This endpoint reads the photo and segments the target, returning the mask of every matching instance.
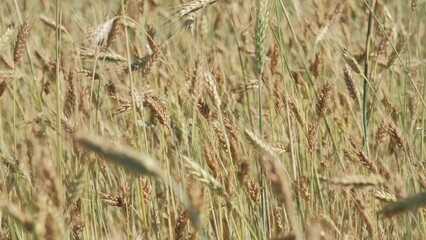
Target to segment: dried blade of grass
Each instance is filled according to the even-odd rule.
[[[100,138],[95,136],[91,136],[87,134],[82,133],[78,133],[74,136],[74,140],[90,150],[102,156],[107,160],[113,163],[120,165],[126,169],[142,175],[160,177],[164,177],[163,171],[158,163],[154,159],[147,155],[143,153],[139,152],[128,146],[111,144]]]
[[[26,19],[22,24],[18,34],[17,37],[16,43],[15,44],[13,56],[14,56],[14,63],[15,67],[18,65],[25,50],[29,35],[31,27],[28,19]]]
[[[384,208],[381,209],[380,213],[382,213],[385,217],[389,217],[393,216],[397,214],[403,213],[408,211],[417,209],[426,205],[426,192],[421,192],[396,202],[387,204]]]
[[[228,198],[228,194],[226,192],[224,187],[212,176],[200,166],[189,158],[190,157],[184,156],[183,155],[184,162],[185,160],[185,165],[190,171],[189,173],[201,182],[205,184],[211,189],[216,192],[220,195],[224,197]]]

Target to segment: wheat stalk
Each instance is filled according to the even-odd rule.
[[[67,206],[71,206],[73,204],[77,202],[77,201],[81,196],[84,190],[84,183],[85,185],[84,177],[86,173],[85,170],[80,170],[75,176],[67,188],[66,198],[67,200]]]
[[[179,7],[181,9],[172,15],[171,19],[181,19],[188,16],[189,14],[194,13],[200,10],[201,9],[213,4],[219,1],[220,0],[197,0],[190,2]]]
[[[316,105],[316,115],[317,119],[319,119],[323,117],[328,107],[328,100],[330,96],[331,88],[331,82],[328,82],[321,87],[319,96],[318,101]]]
[[[368,176],[362,175],[348,175],[340,178],[336,177],[331,179],[330,181],[332,184],[339,185],[346,187],[359,187],[376,186],[380,186],[386,183],[386,180],[379,175],[372,175]]]
[[[90,44],[94,47],[100,47],[100,49],[105,50],[106,50],[115,38],[118,32],[118,27],[120,19],[120,17],[115,17],[108,20],[101,24],[90,29],[89,29],[88,33],[88,37]]]
[[[351,56],[348,52],[344,51],[342,54],[343,57],[347,65],[356,73],[362,75],[363,73],[361,67],[353,56]]]
[[[251,143],[259,150],[266,152],[270,154],[276,153],[280,154],[281,153],[288,152],[288,147],[281,145],[282,144],[277,145],[271,144],[266,142],[262,140],[254,134],[254,133],[247,129],[245,129],[244,133],[246,134],[245,135],[249,141]]]
[[[8,44],[14,32],[13,28],[7,28],[5,32],[0,38],[0,51],[2,51],[2,48]]]
[[[393,51],[390,56],[387,63],[387,68],[391,67],[396,60],[398,55],[402,53],[406,48],[408,44],[408,40],[406,36],[403,34],[401,34],[401,35],[396,46],[396,51]]]
[[[15,68],[18,65],[25,50],[29,35],[31,27],[29,22],[27,18],[22,24],[17,36],[17,39],[15,45],[13,55]]]
[[[184,162],[185,160],[185,165],[190,171],[189,173],[201,182],[205,184],[211,189],[216,192],[220,195],[224,197],[228,198],[228,195],[224,187],[212,176],[200,166],[188,157],[184,156],[183,155]]]
[[[39,15],[39,19],[45,24],[49,27],[55,31],[57,26],[59,30],[65,33],[70,36],[69,32],[68,31],[65,27],[66,26],[61,25],[56,23],[56,21],[44,15]]]
[[[352,99],[358,104],[359,104],[358,92],[353,78],[352,74],[349,69],[347,64],[346,63],[343,69],[344,79],[346,87]]]
[[[255,36],[254,38],[255,44],[255,59],[256,73],[260,75],[262,73],[266,55],[266,42],[268,22],[268,0],[256,0],[256,19],[254,32]]]
[[[148,155],[137,151],[130,147],[122,145],[117,145],[109,143],[100,138],[95,136],[91,136],[83,133],[78,133],[74,136],[74,140],[81,144],[81,145],[102,156],[107,160],[113,163],[120,165],[126,169],[142,175],[160,177],[164,177],[163,171],[158,163],[152,158]]]

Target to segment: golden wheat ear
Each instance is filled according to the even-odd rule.
[[[26,47],[30,32],[31,27],[30,23],[28,19],[26,19],[22,24],[18,33],[17,38],[15,44],[13,55],[14,62],[15,68],[19,64],[23,55],[24,51]]]

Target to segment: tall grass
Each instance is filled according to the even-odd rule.
[[[400,2],[343,0],[329,1],[310,0],[296,1],[230,1],[208,0],[180,1],[36,1],[31,5],[13,0],[5,0],[0,9],[0,223],[0,239],[11,239],[426,239],[426,224],[424,214],[426,179],[425,164],[425,50],[421,44],[425,37],[423,16],[426,12],[426,4],[421,1]]]

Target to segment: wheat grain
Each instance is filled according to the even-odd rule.
[[[68,117],[69,117],[74,113],[77,111],[77,106],[78,106],[77,102],[76,93],[74,82],[73,73],[74,72],[70,71],[69,72],[67,75],[66,80],[68,84],[68,88],[65,95],[65,101],[63,109],[64,114]]]
[[[160,121],[160,123],[170,129],[170,120],[166,110],[152,97],[148,95],[146,95],[145,98],[147,105],[154,113],[156,118]]]
[[[94,47],[98,47],[103,50],[106,50],[111,42],[111,37],[115,37],[114,34],[116,35],[118,26],[119,17],[116,17],[109,19],[103,23],[88,30],[88,37],[89,41],[93,48]]]
[[[260,204],[261,196],[261,192],[259,188],[256,184],[256,183],[251,180],[249,180],[247,184],[247,185],[250,195],[251,198],[258,207]]]
[[[342,55],[347,65],[356,73],[362,75],[362,70],[360,66],[354,57],[352,56],[347,52],[343,52]]]
[[[194,104],[198,103],[201,97],[204,86],[204,82],[202,79],[202,73],[204,65],[204,61],[200,58],[198,58],[195,64],[195,68],[192,74],[191,79],[191,83],[189,91],[191,97]]]
[[[399,54],[401,54],[406,48],[408,44],[408,40],[406,36],[403,34],[399,34],[401,35],[398,40],[398,42],[396,46],[396,51],[392,51],[391,55],[389,56],[388,61],[386,67],[388,68],[392,66],[396,60]]]
[[[74,239],[79,239],[79,237],[80,233],[84,230],[85,224],[83,218],[82,220],[81,211],[81,199],[78,199],[71,207],[69,215],[70,215],[70,220],[72,228],[71,227]]]
[[[383,119],[378,129],[377,130],[375,140],[376,146],[378,146],[382,143],[383,143],[386,137],[386,133],[388,132],[388,125]]]
[[[189,218],[189,214],[187,210],[183,210],[179,215],[179,217],[176,222],[175,229],[175,239],[178,240],[182,239],[184,235],[185,229],[185,227]]]
[[[345,65],[343,69],[344,78],[345,84],[350,96],[358,105],[359,103],[358,92],[352,75],[347,65]]]
[[[331,82],[328,82],[321,87],[319,97],[316,106],[316,115],[317,119],[321,119],[324,115],[326,111],[328,108],[328,99],[330,98],[331,86]]]
[[[314,77],[317,78],[319,77],[322,69],[323,61],[322,54],[319,52],[318,51],[315,55],[315,57],[313,63],[312,63],[310,68],[313,73]],[[320,37],[319,34],[316,41],[319,41]]]
[[[15,68],[19,63],[26,47],[29,36],[30,31],[31,27],[29,22],[27,18],[22,24],[20,29],[18,33],[17,40],[16,39],[13,55],[14,62]]]

